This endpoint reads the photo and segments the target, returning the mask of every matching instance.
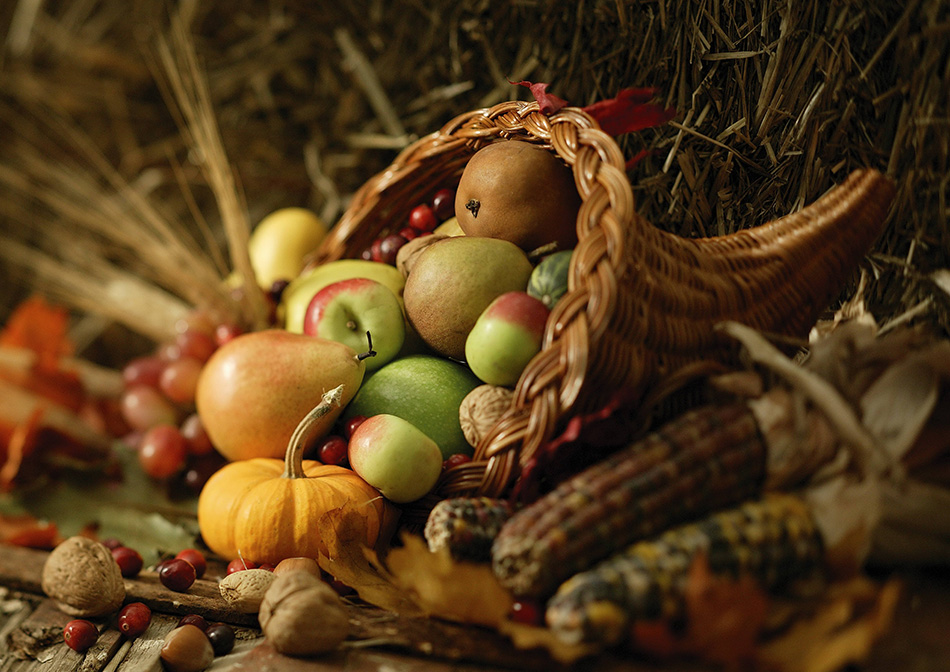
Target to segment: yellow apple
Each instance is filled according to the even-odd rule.
[[[257,282],[263,289],[269,289],[275,281],[282,280],[290,281],[298,276],[303,268],[304,258],[320,244],[326,235],[328,228],[316,214],[304,208],[289,207],[277,210],[262,219],[252,233],[248,243],[248,251]]]

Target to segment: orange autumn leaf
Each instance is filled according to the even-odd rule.
[[[62,539],[55,523],[40,521],[31,515],[27,514],[18,514],[10,515],[0,514],[0,542],[14,545],[40,549],[53,549]]]
[[[65,309],[48,304],[42,297],[35,296],[25,300],[14,310],[0,334],[0,345],[28,348],[34,351],[38,356],[38,365],[43,368],[57,369],[60,358],[73,355],[73,347],[68,338],[68,315]]]

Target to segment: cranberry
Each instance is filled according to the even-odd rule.
[[[199,614],[187,614],[180,619],[178,623],[178,627],[185,625],[192,625],[197,627],[203,631],[207,631],[209,625],[205,617]]]
[[[344,436],[348,439],[352,437],[353,433],[362,422],[366,420],[366,416],[360,415],[355,415],[344,422]]]
[[[164,561],[160,566],[159,571],[159,578],[162,584],[171,590],[178,592],[184,592],[188,590],[196,579],[196,572],[194,566],[179,557]]]
[[[511,620],[522,624],[538,626],[542,624],[542,617],[541,610],[535,602],[524,600],[517,600],[513,603],[510,615]]]
[[[182,559],[188,562],[194,567],[196,575],[196,579],[200,579],[205,573],[207,566],[206,558],[201,552],[195,549],[184,549],[177,554],[176,558]]]
[[[111,550],[112,555],[119,567],[123,577],[130,578],[137,576],[142,569],[144,564],[142,556],[134,549],[122,546],[120,546]]]
[[[335,465],[340,465],[344,463],[347,457],[348,445],[346,439],[338,435],[329,435],[322,440],[317,447],[316,454],[318,460],[324,464]]]
[[[117,622],[119,630],[126,636],[130,638],[134,638],[139,636],[145,632],[151,621],[151,611],[148,606],[140,602],[132,602],[123,607],[119,613]]]
[[[216,623],[207,627],[205,632],[211,644],[215,655],[218,656],[225,655],[233,649],[235,642],[235,632],[232,627],[224,623]]]
[[[75,619],[68,622],[63,629],[63,637],[66,644],[74,650],[81,653],[87,650],[97,641],[99,633],[97,628],[92,622],[82,619]]]
[[[379,252],[379,261],[391,265],[395,264],[399,249],[408,241],[402,236],[398,234],[392,234],[385,237],[380,241]]]
[[[429,232],[435,229],[439,223],[433,209],[427,204],[420,204],[411,210],[408,219],[409,226],[419,231],[424,231]]]
[[[454,216],[455,216],[455,200],[456,196],[453,189],[443,188],[436,192],[432,200],[432,208],[436,217],[442,222]]]
[[[274,565],[267,563],[262,563],[264,564],[260,564],[257,568],[263,570],[273,572],[275,569],[275,565]]]
[[[100,543],[111,551],[124,545],[120,539],[114,538],[109,538],[103,539]]]
[[[371,253],[371,260],[377,262],[382,262],[381,245],[381,239],[376,239],[372,244],[370,249]]]
[[[443,462],[443,472],[457,466],[471,462],[471,458],[469,455],[462,453],[456,453],[447,458]]]
[[[235,572],[247,569],[255,569],[259,567],[256,563],[239,559],[234,559],[229,562],[226,568],[226,574],[229,575]]]

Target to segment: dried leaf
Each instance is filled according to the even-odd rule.
[[[567,101],[547,92],[548,83],[533,83],[525,80],[517,82],[509,82],[515,84],[529,88],[538,104],[541,112],[546,115],[550,115],[555,113],[567,105]]]
[[[900,591],[899,583],[892,580],[879,587],[861,577],[845,583],[833,585],[822,599],[818,608],[812,615],[799,617],[783,635],[762,644],[759,648],[758,661],[764,665],[782,672],[833,672],[852,664],[858,664],[867,659],[873,645],[889,628]]]
[[[489,564],[455,561],[446,548],[432,553],[423,539],[417,536],[406,534],[402,538],[403,546],[392,550],[386,558],[386,564],[396,584],[412,595],[414,600],[431,614],[448,620],[497,628],[512,610],[513,598],[496,580]]]
[[[925,362],[913,356],[909,356],[903,360],[891,366],[874,382],[861,399],[862,422],[895,461],[899,461],[915,442],[935,407],[940,389],[940,383],[937,372]]]
[[[41,549],[53,549],[62,539],[55,523],[40,520],[29,514],[0,514],[0,543],[3,543]]]
[[[661,125],[676,117],[676,110],[671,107],[666,108],[650,102],[656,94],[656,88],[628,88],[621,90],[614,98],[596,102],[582,109],[595,119],[604,131],[613,136],[634,132]]]
[[[553,659],[563,664],[570,664],[599,652],[600,648],[595,645],[567,644],[558,639],[551,630],[541,627],[527,625],[508,620],[503,620],[498,627],[499,632],[508,637],[517,648],[523,650],[541,649],[546,650]]]
[[[34,296],[25,300],[14,310],[0,335],[0,345],[23,347],[29,348],[38,354],[38,367],[57,370],[60,358],[73,354],[73,348],[68,338],[68,315],[65,309],[48,304],[42,297]]]
[[[770,604],[768,596],[755,579],[747,575],[736,579],[712,574],[705,554],[700,554],[692,561],[685,593],[686,609],[686,625],[683,634],[675,632],[671,625],[663,621],[637,622],[631,628],[632,647],[661,660],[684,657],[692,657],[729,668],[738,668],[755,659],[758,643],[768,617]]]
[[[374,550],[366,546],[367,533],[365,516],[353,506],[347,505],[325,512],[317,522],[317,529],[320,535],[322,548],[318,561],[322,569],[346,585],[355,590],[361,599],[378,607],[406,616],[422,615],[423,611],[409,597],[403,590],[395,585],[392,578],[379,561]]]
[[[868,555],[872,536],[879,523],[881,514],[881,481],[876,478],[861,478],[845,474],[807,487],[802,494],[809,507],[824,544],[826,566],[842,576],[852,576],[858,572]]]

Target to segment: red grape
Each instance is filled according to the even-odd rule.
[[[146,474],[157,479],[167,478],[179,472],[184,468],[187,455],[187,446],[186,441],[178,428],[173,425],[159,425],[147,431],[143,437],[139,449],[139,462]]]
[[[207,630],[209,626],[206,619],[201,614],[188,614],[179,619],[178,627],[189,624],[193,625],[203,631]]]
[[[400,236],[406,239],[406,241],[410,241],[416,238],[420,235],[420,232],[412,228],[407,226],[397,232]]]
[[[229,342],[242,333],[241,329],[235,325],[227,324],[220,324],[215,331],[215,342],[219,347]]]
[[[194,567],[196,574],[196,578],[199,579],[203,576],[206,570],[207,564],[205,556],[199,551],[195,549],[184,549],[177,554],[176,558],[182,559],[190,563]]]
[[[117,621],[119,630],[128,638],[134,638],[144,633],[147,629],[151,621],[151,610],[144,603],[138,602],[133,602],[124,606],[119,612]]]
[[[177,345],[180,351],[180,357],[192,357],[202,362],[206,361],[213,354],[217,347],[214,337],[209,333],[193,330],[186,330],[176,336],[175,344]]]
[[[195,413],[185,418],[180,427],[180,430],[187,443],[188,453],[192,455],[206,455],[214,452],[214,447],[209,438],[199,415]]]
[[[176,322],[175,327],[176,333],[183,333],[187,331],[196,331],[204,333],[208,335],[213,335],[217,325],[207,312],[200,311],[194,311]]]
[[[320,443],[316,451],[317,459],[325,464],[334,465],[340,465],[346,460],[348,449],[348,445],[346,439],[338,435],[331,435],[324,438]]]
[[[382,262],[381,245],[382,241],[379,239],[375,239],[370,247],[371,257],[371,261]]]
[[[159,382],[159,389],[165,394],[167,398],[176,403],[186,404],[194,401],[197,382],[203,367],[203,361],[189,356],[168,363],[162,373]]]
[[[407,242],[406,238],[398,234],[392,234],[383,238],[380,242],[380,261],[391,265],[395,265],[396,260],[399,249]]]
[[[137,576],[142,569],[144,564],[142,556],[134,549],[122,546],[120,546],[111,550],[112,555],[119,567],[123,577],[130,578]]]
[[[224,623],[216,623],[208,626],[205,632],[211,644],[215,655],[218,656],[225,655],[233,649],[235,642],[235,632],[232,627]]]
[[[122,416],[133,430],[147,430],[157,425],[164,424],[176,424],[178,417],[178,413],[173,405],[160,391],[153,387],[144,385],[134,385],[129,387],[123,392],[120,402]]]
[[[247,569],[255,569],[259,567],[256,563],[238,558],[230,561],[226,568],[226,574],[229,575],[235,572]]]
[[[410,212],[408,221],[409,226],[419,231],[430,232],[437,227],[438,221],[432,207],[426,204],[421,204],[413,208]]]
[[[436,192],[432,200],[432,208],[438,220],[443,221],[455,216],[455,193],[452,189],[444,188]]]
[[[216,452],[209,453],[211,454],[195,456],[189,460],[185,470],[182,476],[182,484],[195,494],[199,494],[201,490],[210,477],[228,462],[221,455]]]
[[[131,360],[122,368],[122,376],[126,387],[137,385],[145,385],[157,388],[162,372],[167,364],[159,357],[151,356],[143,356]]]
[[[82,653],[91,647],[97,641],[99,633],[97,627],[90,621],[83,619],[75,619],[68,622],[63,629],[63,637],[66,644],[75,651]]]
[[[159,568],[159,578],[162,584],[171,590],[178,592],[184,592],[188,590],[196,579],[196,572],[194,566],[185,560],[178,558],[174,558],[164,561]]]
[[[347,439],[351,438],[353,433],[362,422],[366,420],[366,417],[362,415],[355,415],[345,421],[343,429],[344,429],[344,435]]]

